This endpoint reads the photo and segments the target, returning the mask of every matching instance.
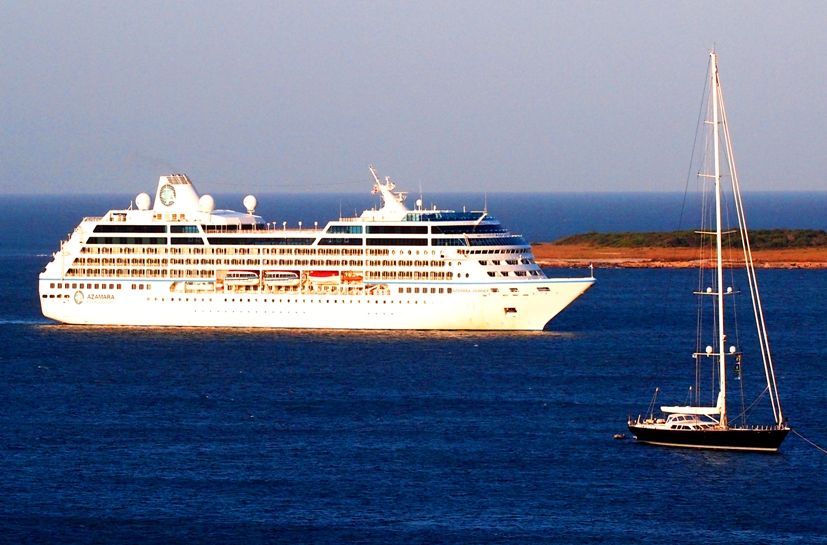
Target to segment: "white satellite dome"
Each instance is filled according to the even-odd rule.
[[[207,213],[212,213],[215,207],[215,203],[213,197],[210,195],[206,194],[201,196],[198,202],[198,207],[200,212]]]
[[[136,205],[140,211],[144,211],[149,209],[151,202],[150,196],[146,193],[141,193],[136,196],[135,201]]]
[[[257,205],[257,200],[255,196],[251,195],[247,195],[243,200],[243,204],[248,213],[251,214],[254,212]]]

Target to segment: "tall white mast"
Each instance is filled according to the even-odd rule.
[[[717,297],[718,331],[719,381],[720,386],[717,405],[720,412],[720,422],[725,428],[728,424],[726,408],[726,363],[724,315],[723,261],[722,256],[722,210],[719,138],[719,86],[716,55],[713,50],[710,55],[711,91],[712,95],[713,123],[714,173],[716,213],[716,241]]]

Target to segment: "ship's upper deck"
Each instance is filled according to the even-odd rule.
[[[159,177],[154,200],[146,193],[138,194],[135,200],[136,207],[123,210],[112,210],[102,217],[85,219],[90,222],[139,224],[188,222],[201,225],[204,230],[230,231],[235,230],[269,230],[271,225],[276,226],[275,222],[265,223],[261,216],[254,214],[258,203],[254,196],[248,195],[242,200],[247,212],[222,209],[215,209],[215,202],[211,194],[199,195],[192,181],[185,174],[170,174]],[[421,200],[417,200],[415,209],[411,210],[405,204],[407,193],[395,191],[395,183],[386,177],[383,183],[376,174],[375,168],[370,167],[374,178],[373,193],[381,196],[381,207],[365,210],[357,217],[342,217],[328,224],[345,223],[393,223],[406,222],[455,223],[475,227],[471,231],[463,227],[462,232],[495,233],[506,232],[495,218],[484,211],[462,211],[431,209],[423,209]],[[444,232],[439,227],[434,232]]]
[[[110,211],[102,218],[86,218],[79,228],[86,244],[188,245],[229,245],[377,246],[504,247],[531,251],[523,237],[511,233],[485,211],[423,209],[421,200],[417,200],[415,209],[411,210],[405,205],[406,193],[394,191],[395,185],[388,177],[382,182],[371,167],[374,178],[373,193],[381,195],[382,207],[366,210],[359,216],[330,221],[324,226],[288,228],[286,222],[267,222],[254,213],[257,203],[255,196],[249,195],[242,200],[247,213],[217,209],[211,195],[199,195],[189,178],[182,174],[160,176],[153,201],[147,193],[140,193],[135,200],[136,208]]]

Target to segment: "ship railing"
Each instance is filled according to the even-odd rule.
[[[297,229],[274,221],[254,225],[249,229],[240,229],[234,225],[217,225],[204,227],[204,232],[208,234],[214,233],[242,235],[248,233],[281,233],[285,232],[296,233],[314,233],[321,230],[318,222],[314,223],[312,228],[308,225]]]

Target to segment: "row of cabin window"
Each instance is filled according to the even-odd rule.
[[[50,289],[100,289],[119,290],[123,288],[121,284],[90,283],[70,283],[50,283]]]
[[[367,278],[373,280],[394,280],[398,279],[403,280],[449,280],[453,279],[453,272],[415,271],[371,271],[369,270],[365,272]],[[462,275],[457,275],[458,279]]]
[[[95,227],[94,233],[199,233],[200,231],[197,225],[114,225],[102,223]],[[493,225],[454,225],[432,226],[431,232],[439,234],[494,233],[503,233],[508,231],[498,224]],[[428,226],[389,225],[366,226],[365,232],[369,234],[425,234],[429,232]],[[203,225],[204,230],[209,233],[247,231],[258,229],[265,229],[263,225],[255,226],[251,225],[237,226],[233,225],[221,226],[213,226]],[[363,234],[363,226],[340,225],[333,225],[327,228],[326,234]]]
[[[244,299],[239,298],[238,301],[234,298],[223,298],[223,302],[256,303],[312,303],[336,304],[340,303],[361,304],[364,298],[357,298],[330,299],[324,300],[312,298],[302,299],[266,299],[262,300]],[[192,298],[188,297],[159,297],[147,298],[146,301],[161,302],[191,302],[213,302],[213,298],[200,298],[193,296]],[[390,299],[372,299],[363,301],[370,304],[402,304],[404,303],[411,304],[411,300],[401,301]],[[421,302],[415,300],[412,304],[418,304]],[[421,303],[426,304],[427,300],[422,300]]]
[[[398,293],[412,293],[416,294],[421,293],[441,294],[446,293],[452,293],[452,287],[444,288],[440,287],[438,288],[432,287],[428,288],[424,287],[423,288],[415,287],[398,287]]]
[[[513,273],[514,276],[523,277],[527,276],[527,274],[531,276],[539,276],[539,272],[535,271],[500,271],[499,275],[503,277],[508,277]],[[487,271],[488,277],[494,277],[498,274],[494,271]]]
[[[100,254],[104,255],[119,254],[147,254],[156,255],[160,254],[203,255],[304,255],[308,256],[331,255],[360,256],[368,255],[377,256],[396,255],[397,250],[379,249],[337,249],[315,247],[311,248],[230,248],[215,247],[199,248],[123,246],[84,246],[81,250],[81,254]],[[407,255],[436,255],[436,250],[419,249],[414,250],[407,250]],[[406,250],[399,250],[399,255],[404,255]]]
[[[104,223],[97,225],[94,229],[94,233],[192,233],[196,234],[202,232],[197,225],[113,225]],[[218,226],[202,225],[203,230],[208,233],[265,230],[264,224],[255,225],[249,224],[239,226],[234,225]],[[185,216],[172,213],[171,218],[177,220]],[[162,219],[162,214],[156,214],[155,219]]]
[[[70,283],[68,282],[64,283],[60,282],[61,283],[50,283],[50,289],[86,289],[119,290],[123,288],[122,284],[104,283],[80,283],[74,282]],[[131,289],[146,290],[152,289],[150,284],[131,284]]]
[[[450,266],[451,262],[439,260],[370,260],[366,261],[354,259],[349,260],[315,259],[308,260],[278,259],[249,259],[175,258],[164,259],[156,258],[94,258],[80,257],[72,264],[76,266],[155,266],[180,265],[225,265],[238,266],[242,265],[259,266],[342,266],[361,267],[366,265],[370,267],[441,267]],[[515,260],[508,260],[509,264],[517,264]],[[492,261],[494,265],[499,265],[499,261]],[[485,261],[479,262],[484,265],[488,263]],[[528,259],[522,261],[529,263]]]
[[[457,250],[457,253],[461,255],[490,255],[513,254],[517,254],[530,255],[530,248],[508,248],[506,249],[498,249],[476,250],[467,250],[463,249]]]
[[[198,259],[189,258],[152,259],[137,258],[129,259],[122,259],[106,258],[102,259],[90,258],[78,258],[72,265],[76,267],[161,267],[187,265],[220,266],[292,266],[329,267],[347,266],[360,268],[364,267],[423,268],[438,268],[451,266],[451,262],[442,261],[384,260],[370,260],[366,261],[353,259],[349,260],[328,260],[258,259],[212,259],[206,258]]]
[[[521,260],[514,259],[505,260],[506,265],[531,264],[533,261],[529,259],[519,259]],[[491,264],[496,265],[501,265],[501,260],[491,260]],[[479,260],[479,265],[488,265],[488,260]]]
[[[365,239],[357,238],[323,238],[319,240],[318,245],[323,246],[360,246],[364,244],[368,246],[428,246],[430,241],[430,246],[501,246],[505,245],[526,246],[527,244],[522,237],[504,237],[500,238],[473,238],[469,239],[453,238],[369,238]],[[140,237],[90,236],[85,243],[92,245],[168,245],[204,245],[204,240],[199,237],[174,237],[170,239],[163,237]],[[208,237],[207,242],[212,246],[282,246],[286,245],[303,246],[309,246],[315,243],[315,239],[269,238],[237,238],[227,239],[212,237]]]
[[[145,277],[158,278],[175,277],[190,276],[206,278],[212,277],[216,269],[188,269],[166,268],[107,268],[85,267],[73,267],[67,270],[66,275],[72,277],[101,277],[112,278],[135,277]]]

